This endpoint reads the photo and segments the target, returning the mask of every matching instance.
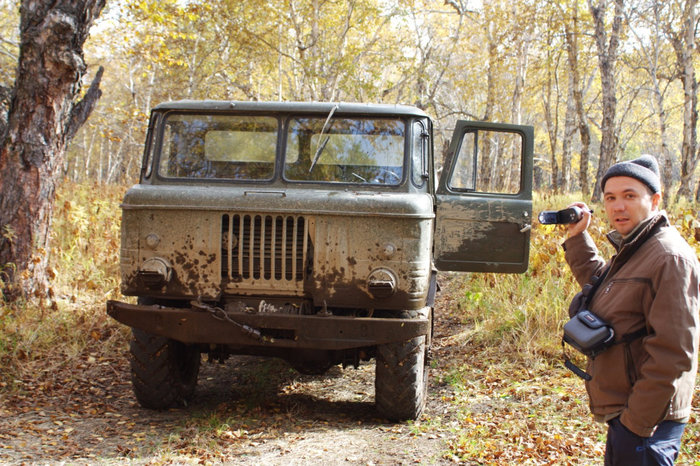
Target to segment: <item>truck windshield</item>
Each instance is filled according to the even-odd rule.
[[[403,120],[392,118],[350,118],[321,116],[315,117],[289,117],[284,121],[270,116],[233,115],[172,112],[163,117],[159,159],[157,163],[158,175],[163,178],[194,179],[217,179],[243,181],[272,180],[275,175],[279,126],[286,121],[287,136],[284,157],[284,178],[289,181],[389,185],[399,185],[403,178],[406,125]]]
[[[288,124],[284,171],[284,176],[287,180],[300,181],[377,184],[384,185],[398,185],[403,177],[405,126],[403,121],[397,119],[333,118],[327,123],[325,117],[317,118],[292,118]]]
[[[176,114],[167,115],[164,123],[159,166],[159,175],[168,178],[224,179],[245,180],[264,180],[273,178],[276,155],[278,123],[275,117],[262,117],[223,115]]]

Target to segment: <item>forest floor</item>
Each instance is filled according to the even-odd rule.
[[[196,396],[187,407],[159,412],[140,408],[132,393],[125,345],[123,354],[85,353],[59,369],[51,368],[24,380],[15,380],[15,390],[0,390],[0,464],[219,464],[360,464],[364,465],[453,463],[446,444],[456,435],[457,429],[448,427],[456,420],[456,408],[449,403],[451,388],[441,381],[439,365],[432,370],[429,400],[421,419],[440,419],[439,426],[423,427],[421,421],[395,424],[377,418],[374,409],[374,362],[362,363],[358,369],[334,367],[322,376],[301,376],[281,360],[233,356],[223,363],[202,363]],[[440,343],[457,330],[458,324],[448,319],[436,321],[435,351],[437,360],[449,360],[450,346]]]
[[[12,382],[14,387],[0,387],[0,464],[183,464],[290,465],[501,464],[599,464],[604,443],[604,429],[589,420],[582,383],[562,370],[551,370],[555,366],[520,367],[515,356],[480,350],[467,336],[471,328],[459,321],[448,282],[437,303],[429,400],[419,421],[393,424],[376,417],[373,402],[374,363],[361,364],[360,369],[335,367],[323,376],[301,376],[280,360],[234,356],[222,364],[202,364],[196,396],[187,407],[158,412],[140,408],[131,392],[126,340],[121,354],[101,354],[98,350],[81,354],[57,368],[55,364]]]
[[[435,464],[445,462],[446,441],[451,434],[443,430],[422,432],[413,424],[390,424],[375,417],[373,405],[373,365],[364,365],[357,370],[335,368],[323,376],[298,376],[283,363],[253,358],[232,358],[223,365],[203,365],[196,397],[187,408],[159,412],[141,409],[133,399],[125,357],[112,360],[88,361],[49,378],[29,387],[21,394],[5,397],[0,408],[0,463],[23,464],[217,464],[223,462],[234,464],[416,464]],[[433,387],[425,415],[450,417],[449,405],[440,401],[443,387]]]

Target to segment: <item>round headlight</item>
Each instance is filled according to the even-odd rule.
[[[379,268],[372,271],[369,275],[367,284],[368,290],[372,295],[373,297],[378,299],[390,297],[395,293],[397,285],[397,280],[395,274],[390,269],[384,268]]]

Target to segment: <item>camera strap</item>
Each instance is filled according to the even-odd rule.
[[[574,364],[569,357],[566,351],[564,338],[561,342],[564,361],[564,366],[571,371],[576,375],[582,379],[586,381],[592,380],[592,376]]]

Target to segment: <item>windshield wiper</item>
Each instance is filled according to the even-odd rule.
[[[325,148],[329,140],[329,135],[321,142],[323,136],[334,113],[338,108],[338,104],[335,104],[329,113],[319,135],[319,143],[317,146],[314,157],[310,166],[309,173],[311,173],[316,164],[320,158],[321,154]]]

